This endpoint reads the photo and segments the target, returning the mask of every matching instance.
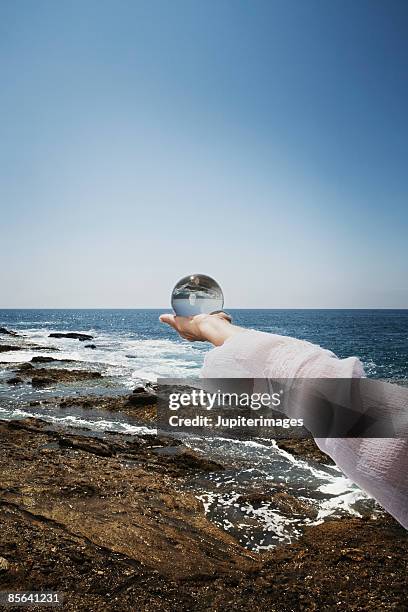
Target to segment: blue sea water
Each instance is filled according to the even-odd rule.
[[[0,310],[0,325],[21,331],[34,341],[46,339],[50,331],[84,331],[96,336],[97,352],[85,351],[83,346],[74,341],[58,341],[56,345],[82,360],[106,362],[128,374],[131,370],[133,377],[154,379],[159,376],[187,376],[201,366],[205,352],[211,347],[204,343],[191,344],[178,338],[173,330],[159,322],[158,317],[164,310]],[[362,360],[368,377],[403,380],[408,378],[408,310],[230,310],[236,324],[267,332],[292,336],[310,341],[331,350],[340,357],[357,356]]]

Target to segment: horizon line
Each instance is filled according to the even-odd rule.
[[[171,307],[55,307],[0,307],[0,311],[27,310],[55,310],[59,311],[70,310],[81,310],[85,311],[100,310],[100,311],[107,310],[139,311],[146,310],[157,310],[172,311]],[[379,307],[372,306],[368,307],[232,307],[225,309],[225,311],[234,310],[308,310],[404,310],[408,310],[408,307]]]

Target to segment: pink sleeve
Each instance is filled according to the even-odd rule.
[[[204,378],[346,378],[361,377],[365,375],[361,362],[356,358],[339,359],[331,352],[311,343],[293,338],[250,330],[246,330],[228,339],[224,344],[211,350],[206,356],[201,374]],[[329,455],[349,478],[375,499],[408,530],[408,445],[406,439],[379,438],[320,438],[315,440],[321,450]],[[388,405],[386,410],[392,410],[392,406]]]

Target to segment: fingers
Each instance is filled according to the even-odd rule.
[[[162,314],[161,316],[160,314],[159,320],[163,323],[165,323],[176,329],[175,315],[171,314]]]
[[[168,313],[159,316],[160,321],[169,325],[175,329],[178,333],[184,337],[183,334],[184,328],[190,323],[191,319],[190,317],[183,317],[172,314],[166,314]]]

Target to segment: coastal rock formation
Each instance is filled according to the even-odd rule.
[[[41,421],[32,418],[22,421],[0,422],[0,590],[64,591],[64,611],[108,612],[140,610],[147,612],[173,612],[231,610],[242,612],[252,609],[260,612],[306,610],[338,611],[361,610],[407,610],[408,534],[390,517],[382,514],[375,519],[345,518],[307,527],[299,541],[261,554],[251,553],[209,521],[199,500],[183,488],[184,479],[201,472],[200,456],[186,462],[186,449],[177,441],[155,436],[127,436],[106,433],[101,437],[81,435],[73,429],[56,429]],[[293,503],[277,492],[279,504]]]
[[[52,357],[39,355],[41,356],[35,356],[31,359],[31,363],[47,363],[58,362],[62,363],[62,362],[66,363],[69,362],[73,362],[76,360],[66,358],[64,359],[59,359]]]
[[[222,532],[206,519],[201,504],[192,494],[178,491],[177,479],[193,471],[211,467],[197,456],[195,463],[190,450],[188,461],[184,453],[169,456],[158,454],[157,449],[166,447],[165,440],[152,436],[141,438],[106,435],[103,439],[81,436],[72,431],[59,432],[32,418],[24,422],[0,424],[4,452],[0,457],[0,469],[2,476],[1,504],[16,508],[47,523],[57,524],[64,530],[93,541],[95,545],[129,557],[139,563],[157,568],[163,575],[189,578],[198,572],[212,574],[220,567],[227,568],[229,562],[246,567],[253,559],[253,555],[239,546],[231,536]],[[178,554],[173,560],[168,557],[169,547],[177,548]]]
[[[134,418],[140,424],[148,424],[155,423],[157,415],[156,397],[152,394],[146,393],[140,401],[134,401],[134,395],[112,395],[114,396],[104,395],[100,396],[88,395],[65,397],[55,403],[62,409],[77,408],[89,410],[95,409],[99,411],[101,410],[113,413],[120,412]]]
[[[33,367],[31,363],[26,363],[19,366],[15,371],[26,381],[37,387],[46,386],[58,383],[67,383],[88,380],[98,379],[102,378],[101,372],[73,369],[72,370],[59,368],[39,368]]]
[[[59,332],[53,332],[49,334],[49,337],[56,338],[63,338],[76,339],[80,341],[92,340],[94,337],[91,335],[82,333],[70,332],[65,333]]]

